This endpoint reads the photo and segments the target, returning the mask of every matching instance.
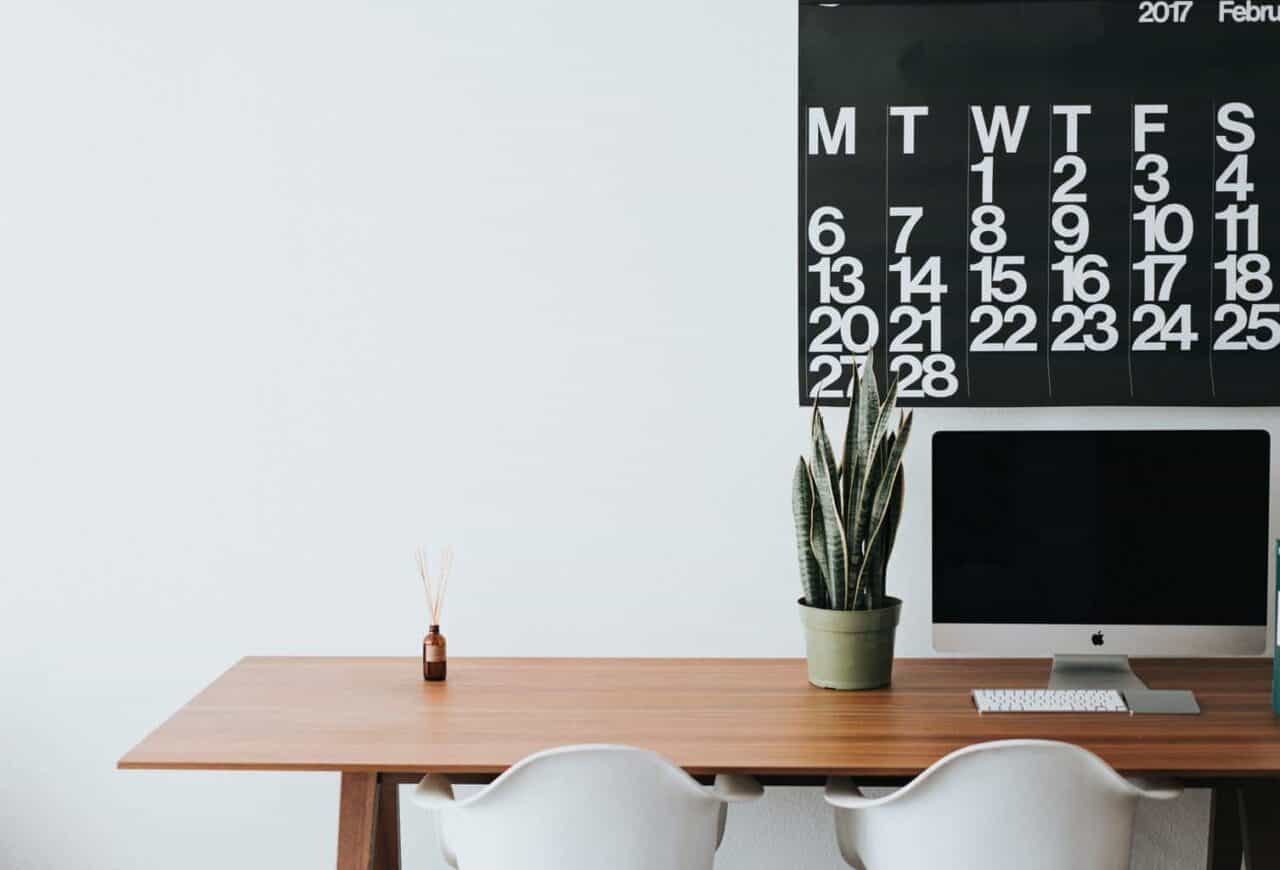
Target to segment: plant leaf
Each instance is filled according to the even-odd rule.
[[[838,489],[839,483],[839,472],[833,447],[826,432],[824,420],[820,414],[815,414],[812,423],[812,429],[811,434],[813,442],[814,459],[815,463],[820,452],[826,466],[831,472],[833,487]],[[842,509],[838,507],[838,515],[842,514]]]
[[[858,382],[858,390],[852,401],[850,430],[846,434],[847,439],[852,434],[853,442],[851,449],[855,472],[849,482],[849,487],[845,494],[846,499],[851,505],[865,475],[865,466],[881,403],[878,386],[874,371],[874,359],[869,354],[863,365],[861,377]]]
[[[884,538],[884,548],[886,564],[896,542],[896,538],[901,518],[905,494],[905,472],[901,467],[896,477],[892,493],[890,497],[886,521],[887,526]],[[882,588],[879,593],[883,597],[884,592]]]
[[[810,477],[810,488],[815,497],[812,504],[809,533],[810,551],[813,555],[821,578],[826,587],[826,597],[830,607],[834,598],[835,585],[829,575],[829,568],[827,557],[825,523],[820,503],[817,498],[816,482],[813,476],[812,465],[807,466]]]
[[[814,517],[814,495],[809,468],[803,457],[799,457],[793,477],[792,494],[796,539],[802,588],[806,604],[812,607],[828,607],[827,587],[812,549],[811,540],[811,528]]]
[[[851,377],[849,409],[842,446],[842,452],[840,464],[840,480],[841,486],[840,497],[842,516],[847,526],[852,491],[855,487],[858,479],[857,472],[860,453],[858,449],[858,436],[860,424],[859,409],[859,401],[863,390],[858,371],[858,367],[854,365]]]
[[[866,578],[863,583],[855,588],[855,609],[873,609],[877,607],[879,599],[875,591],[877,587],[876,578],[883,576],[883,541],[882,536],[870,545],[864,559],[865,573],[860,566],[859,573]]]
[[[905,481],[905,471],[901,469],[896,476],[886,509],[883,532],[877,536],[871,550],[873,562],[868,566],[866,581],[862,587],[862,597],[865,601],[865,606],[873,608],[880,607],[886,594],[885,583],[888,561],[896,540],[897,530],[900,519]],[[896,439],[894,433],[887,437],[890,456]]]
[[[876,407],[876,419],[868,435],[867,446],[860,459],[861,474],[853,504],[853,519],[848,524],[851,540],[851,549],[856,549],[860,555],[867,551],[867,532],[871,509],[876,489],[883,474],[883,456],[890,448],[883,443],[888,439],[886,434],[892,423],[892,415],[898,393],[898,380],[896,376],[890,383],[883,402]]]
[[[889,502],[896,486],[896,482],[901,470],[903,453],[907,444],[914,415],[908,413],[903,418],[902,424],[886,459],[885,473],[878,483],[870,513],[869,532],[866,545],[868,551],[876,545],[879,535],[884,531]],[[857,599],[865,581],[869,560],[864,560],[855,580],[855,601]],[[886,566],[889,554],[887,549],[881,562]]]
[[[835,494],[838,482],[832,450],[820,415],[815,415],[814,432],[814,451],[811,468],[815,487],[816,503],[821,507],[827,566],[827,579],[832,589],[831,604],[834,609],[845,609],[848,598],[849,578],[847,568],[847,549],[844,531],[840,518]]]
[[[892,426],[892,419],[896,404],[898,389],[898,379],[896,375],[891,381],[883,399],[876,411],[874,425],[869,435],[865,459],[864,477],[869,475],[870,467],[880,455],[881,449]]]
[[[827,589],[827,598],[829,603],[834,601],[836,585],[830,574],[830,567],[827,555],[826,526],[821,505],[817,498],[817,485],[812,460],[807,466],[810,477],[810,487],[814,495],[810,525],[810,549],[814,556]],[[811,418],[811,436],[822,424],[818,403],[815,398]]]
[[[873,355],[868,354],[862,367],[860,381],[866,393],[865,398],[869,403],[871,407],[877,407],[881,404],[878,381],[875,375],[874,360]]]
[[[866,608],[875,608],[883,596],[883,582],[885,558],[884,538],[882,536],[869,545],[865,557],[869,562],[866,572],[867,581],[858,590],[858,600],[855,606]],[[883,476],[883,457],[891,452],[895,439],[895,434],[891,432],[885,436],[885,443],[877,452],[878,459],[873,465],[868,492],[867,508],[863,514],[864,518],[870,515],[870,503],[873,499],[876,487]],[[862,533],[865,538],[867,532],[864,526]]]

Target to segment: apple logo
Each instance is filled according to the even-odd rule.
[[[1091,641],[1094,646],[1100,646],[1104,645],[1104,633],[1100,629],[1091,636]]]

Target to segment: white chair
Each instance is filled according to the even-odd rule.
[[[944,757],[906,786],[883,798],[866,798],[848,779],[834,778],[828,781],[825,800],[834,806],[839,847],[847,863],[860,870],[1028,870],[1129,870],[1134,812],[1139,798],[1170,799],[1182,793],[1177,784],[1126,780],[1094,754],[1070,744],[1038,740],[1011,740],[973,745]]]
[[[625,746],[589,745],[559,748],[534,754],[518,762],[482,791],[466,800],[455,801],[447,776],[424,776],[414,792],[414,802],[436,812],[442,850],[449,865],[462,870],[710,870],[724,830],[728,802],[757,798],[763,789],[752,777],[720,774],[712,787],[704,787],[679,768],[655,753]]]

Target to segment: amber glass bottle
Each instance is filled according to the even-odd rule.
[[[442,681],[446,679],[447,666],[446,639],[444,635],[440,633],[438,624],[429,625],[428,633],[423,640],[423,679],[429,681]]]

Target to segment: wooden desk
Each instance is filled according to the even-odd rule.
[[[1126,774],[1162,774],[1215,789],[1210,867],[1238,870],[1242,848],[1250,868],[1280,867],[1280,720],[1270,712],[1270,660],[1137,660],[1133,667],[1151,688],[1194,689],[1203,712],[1198,716],[1129,716],[1109,714],[1017,714],[978,716],[968,696],[973,687],[1043,687],[1050,667],[1045,660],[906,659],[897,661],[892,688],[871,692],[833,692],[808,686],[802,660],[728,659],[453,659],[447,683],[423,683],[417,658],[247,658],[236,664],[121,759],[119,768],[341,771],[338,869],[399,868],[397,786],[434,771],[485,782],[527,754],[556,745],[595,742],[631,744],[655,750],[698,776],[727,771],[753,774],[767,784],[818,784],[829,774],[847,774],[867,782],[901,782],[958,747],[987,740],[1026,737],[1057,739],[1083,745]]]

